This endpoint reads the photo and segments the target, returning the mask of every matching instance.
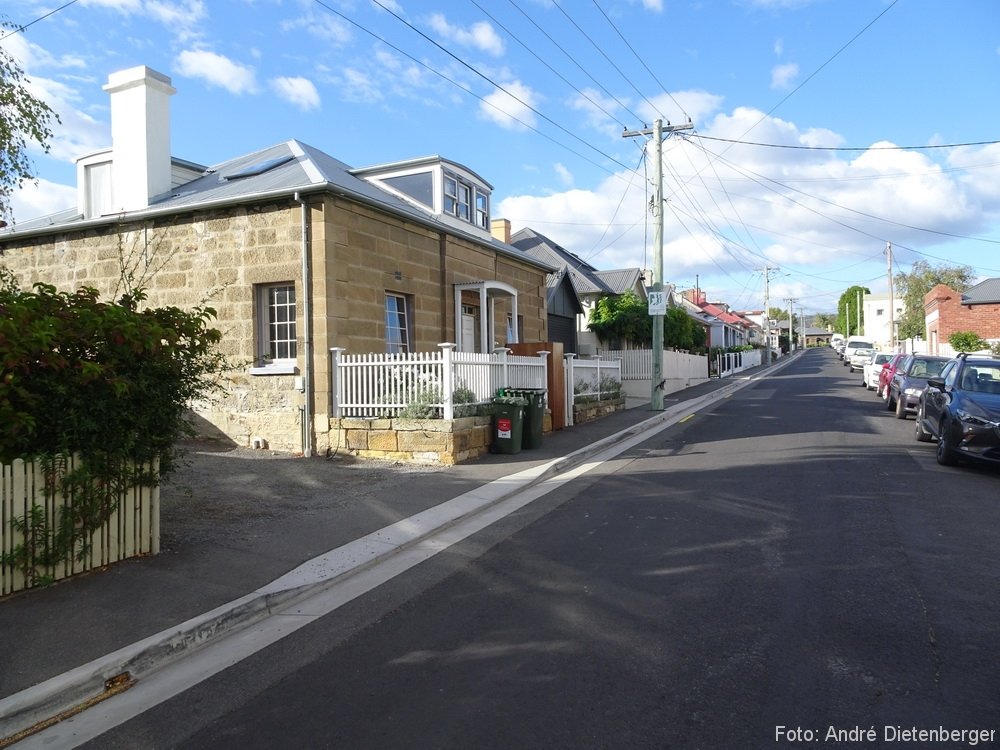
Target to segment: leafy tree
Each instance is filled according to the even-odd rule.
[[[854,285],[846,290],[838,300],[837,317],[835,330],[847,336],[860,335],[864,329],[863,312],[859,314],[859,301],[863,301],[864,295],[872,293],[869,288],[858,285]]]
[[[664,318],[664,347],[694,351],[702,350],[705,344],[706,336],[705,329],[697,323],[681,308],[669,308]]]
[[[989,343],[980,337],[977,333],[970,331],[954,332],[949,338],[949,343],[954,350],[958,352],[973,352],[983,350],[989,348]]]
[[[27,181],[34,180],[33,168],[27,152],[30,143],[36,143],[48,154],[52,132],[49,126],[52,121],[59,122],[59,118],[48,105],[31,94],[27,86],[29,82],[18,64],[4,48],[0,45],[0,220],[9,220],[13,218],[9,202],[14,189],[19,188]],[[5,29],[17,28],[5,20],[0,22],[0,34]]]
[[[818,313],[813,316],[813,325],[816,327],[826,329],[835,329],[837,324],[837,320],[836,316],[830,313]]]
[[[788,316],[788,310],[777,307],[769,307],[768,314],[770,320],[775,321],[787,320]]]
[[[909,273],[902,272],[895,275],[895,283],[898,295],[904,300],[905,309],[898,323],[898,335],[900,339],[923,337],[925,332],[924,296],[938,284],[944,284],[958,292],[965,292],[975,280],[976,272],[972,267],[947,265],[932,266],[927,261],[919,260],[914,262]]]
[[[599,299],[590,313],[588,325],[601,342],[624,341],[637,346],[650,346],[652,342],[652,317],[648,313],[648,304],[634,292],[629,291],[619,295],[607,295]]]

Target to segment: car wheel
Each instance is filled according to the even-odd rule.
[[[893,411],[895,407],[895,402],[890,391],[886,390],[886,407],[888,411]]]
[[[939,426],[939,432],[936,457],[939,464],[945,466],[955,466],[958,462],[952,445],[951,428],[948,419],[943,419]]]
[[[896,399],[895,406],[895,415],[897,419],[907,419],[907,413],[904,399],[901,395],[900,397]]]
[[[931,442],[932,436],[924,427],[924,411],[922,405],[918,409],[915,422],[915,439],[919,442]]]

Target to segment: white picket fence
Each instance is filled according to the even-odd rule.
[[[37,570],[37,574],[54,581],[95,569],[135,556],[158,553],[160,544],[159,486],[135,486],[125,490],[117,500],[116,508],[105,524],[95,531],[87,541],[86,552],[79,556],[72,554],[66,559]],[[32,544],[16,527],[18,521],[29,516],[34,505],[40,509],[49,533],[53,532],[66,508],[73,505],[74,497],[64,497],[59,490],[59,477],[75,468],[77,459],[69,458],[48,473],[40,463],[18,459],[9,464],[0,464],[0,552],[10,557],[20,545]],[[34,583],[17,564],[0,562],[0,596],[30,588]]]
[[[719,377],[729,377],[750,368],[758,366],[762,363],[762,351],[758,349],[749,351],[739,352],[720,353],[717,357],[716,362],[717,372]]]
[[[570,393],[574,394],[576,400],[591,398],[601,399],[611,392],[620,393],[622,377],[622,361],[615,359],[576,359],[572,357],[566,357],[567,384],[571,386]]]
[[[500,388],[546,388],[548,352],[540,352],[538,356],[511,355],[507,349],[500,349],[492,354],[457,352],[453,343],[439,344],[440,351],[397,354],[370,353],[351,355],[338,347],[331,348],[331,416],[336,417],[382,418],[401,416],[431,416],[449,420],[462,415],[475,405],[489,403]]]

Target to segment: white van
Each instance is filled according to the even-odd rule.
[[[862,370],[865,363],[870,356],[876,349],[874,342],[863,336],[849,336],[846,341],[844,351],[843,362],[844,366],[848,366],[853,373],[856,370]]]
[[[832,334],[829,344],[831,348],[837,349],[838,345],[843,342],[845,337],[841,334],[837,333]]]

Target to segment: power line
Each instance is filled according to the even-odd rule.
[[[525,11],[513,0],[507,1],[515,8],[537,29],[572,62],[597,86],[620,107],[631,115],[636,120],[641,121],[641,118],[629,109],[627,105],[622,102],[594,78],[589,72]]]
[[[315,3],[397,52],[416,64],[433,73],[462,91],[463,93],[468,94],[565,150],[613,176],[620,177],[616,172],[578,152],[513,115],[502,110],[491,102],[450,78],[436,68],[418,59],[369,29],[328,5],[322,0],[314,0]],[[580,142],[627,170],[630,168],[560,126],[556,125]],[[522,101],[467,64],[459,60],[465,66],[516,100]],[[376,0],[372,2],[387,11],[426,39],[425,35],[407,22],[387,9]],[[551,120],[525,103],[526,107],[550,122]],[[455,55],[448,51],[432,40],[429,40],[452,57],[458,59]]]
[[[550,0],[555,6],[591,44],[633,89],[655,112],[657,108],[638,88],[631,80],[608,55],[593,39],[570,15],[556,0]],[[637,120],[642,119],[632,113]]]
[[[370,0],[376,5],[467,69],[488,83],[566,134],[599,154],[603,157],[627,170],[630,168],[612,156],[607,154],[558,123],[515,94],[496,82],[417,28],[397,13],[378,0]],[[315,1],[332,12],[342,15],[319,0]],[[459,85],[453,81],[449,81],[455,85]]]
[[[0,37],[0,42],[6,39],[10,36],[16,33],[23,32],[28,28],[41,21],[46,19],[76,3],[78,0],[70,0],[63,5],[45,14],[26,24],[20,25],[15,25],[13,29]]]
[[[683,107],[674,97],[667,88],[658,78],[632,46],[597,1],[598,0],[592,0],[594,4],[605,18],[610,26],[612,27],[636,58],[643,66],[660,88],[678,108],[688,121],[692,119]]]
[[[885,151],[912,151],[942,149],[964,147],[993,145],[1000,144],[999,140],[915,146],[895,146],[835,147],[811,146],[784,144],[777,144],[748,141],[709,136],[698,133],[692,133],[688,137],[734,144],[755,146],[780,149],[814,151],[843,152]]]
[[[560,73],[521,39],[519,35],[514,33],[485,9],[477,0],[470,0],[471,3],[501,28],[515,41],[522,46],[525,50],[562,80],[567,85],[583,97],[595,107],[605,114],[608,118],[615,121],[625,129],[625,123],[609,112],[599,103],[595,101],[586,93],[578,88]]]

